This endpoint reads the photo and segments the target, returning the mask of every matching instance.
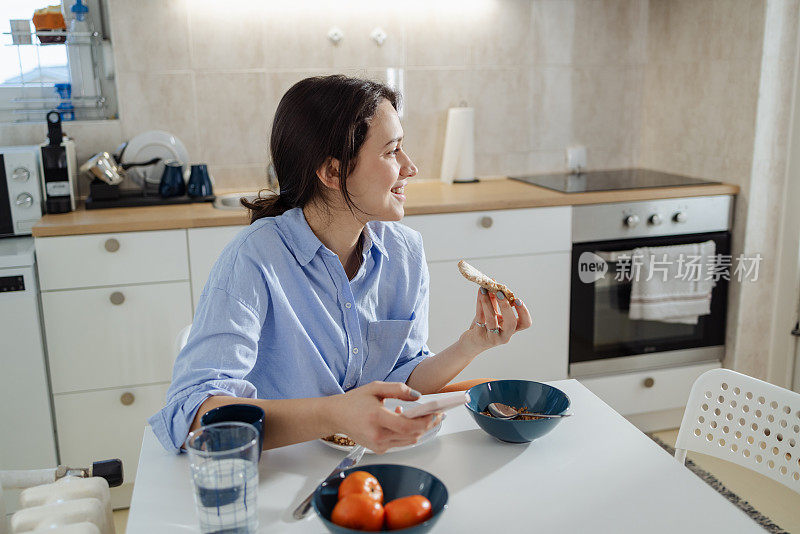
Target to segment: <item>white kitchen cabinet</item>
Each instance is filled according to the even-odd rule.
[[[191,288],[186,230],[169,230],[35,238],[41,286],[42,310],[56,417],[57,434],[61,464],[86,465],[96,460],[117,457],[122,458],[128,484],[113,491],[114,506],[128,505],[143,430],[147,418],[163,406],[175,356],[174,340],[178,333],[192,318]]]
[[[456,381],[474,378],[553,380],[566,378],[567,369],[569,305],[569,253],[553,253],[502,258],[468,259],[472,265],[508,285],[530,310],[533,320],[531,327],[514,335],[509,343],[491,349],[481,354],[457,376]],[[455,260],[429,263],[430,279],[430,299],[429,346],[435,353],[456,341],[469,325],[476,311],[477,286],[460,275]]]
[[[457,259],[497,257],[507,257],[515,255],[571,251],[571,206],[506,210],[497,210],[461,213],[407,216],[402,223],[422,233],[425,244],[426,258],[428,262]]]
[[[113,285],[182,280],[189,280],[186,230],[169,230],[165,231],[136,232],[36,238],[35,243],[41,291]]]
[[[694,382],[702,373],[721,366],[719,362],[706,363],[627,373],[593,377],[579,378],[580,382],[622,415],[631,416],[644,413],[674,409],[684,409]]]
[[[59,440],[61,463],[74,466],[91,465],[93,461],[118,458],[123,462],[124,478],[123,485],[112,489],[112,502],[115,508],[128,506],[138,464],[138,459],[144,431],[148,418],[162,407],[169,383],[152,385],[53,395]]]
[[[175,357],[174,340],[178,332],[192,320],[189,281],[46,292],[41,294],[47,339],[53,393],[59,393],[169,381]]]
[[[429,346],[435,353],[454,343],[469,325],[475,314],[478,287],[464,279],[458,271],[457,262],[463,258],[485,273],[507,284],[532,312],[533,327],[515,335],[508,344],[493,348],[480,355],[459,374],[455,380],[475,378],[518,378],[538,380],[566,379],[568,366],[568,335],[571,239],[571,207],[548,207],[544,208],[413,216],[406,217],[403,223],[422,233],[430,275]]]
[[[192,285],[192,299],[193,309],[195,309],[211,270],[219,255],[225,247],[245,226],[227,226],[219,227],[188,229],[189,261]]]

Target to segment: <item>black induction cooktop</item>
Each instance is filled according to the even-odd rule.
[[[615,170],[591,171],[579,174],[552,174],[517,176],[510,176],[509,178],[566,193],[570,193],[647,188],[691,186],[721,183],[717,181],[699,179],[645,169],[621,169]]]

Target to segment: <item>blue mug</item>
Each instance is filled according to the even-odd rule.
[[[236,422],[248,423],[254,426],[259,433],[261,446],[258,456],[260,460],[263,447],[265,427],[264,426],[265,412],[260,407],[249,404],[231,404],[218,407],[210,410],[201,417],[201,425],[205,426],[210,424],[235,421]]]
[[[165,162],[164,169],[159,186],[159,195],[164,198],[179,196],[183,196],[186,192],[186,188],[183,176],[183,166],[180,161],[170,160]]]
[[[190,175],[187,186],[187,194],[191,197],[204,197],[213,195],[213,190],[210,178],[206,164],[197,164],[191,166]]]

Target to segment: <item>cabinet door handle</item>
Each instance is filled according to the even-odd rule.
[[[480,225],[484,228],[489,228],[493,225],[493,221],[492,217],[488,216],[485,216],[480,219]]]
[[[105,242],[104,246],[107,251],[112,253],[118,251],[120,247],[120,244],[118,240],[114,238],[110,238],[105,241]]]
[[[652,388],[654,385],[655,380],[651,377],[647,377],[643,382],[644,387],[647,388]]]
[[[117,292],[113,292],[110,296],[110,302],[115,305],[121,305],[125,300],[124,294],[121,292],[115,291]]]
[[[120,401],[123,405],[127,406],[131,405],[135,401],[135,397],[133,393],[129,392],[126,392],[121,395],[120,400]]]

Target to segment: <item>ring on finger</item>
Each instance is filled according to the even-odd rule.
[[[479,327],[486,328],[486,325],[487,324],[476,321],[475,324]]]
[[[492,333],[498,334],[502,331],[501,330],[498,326],[498,328],[493,328],[487,330]]]

